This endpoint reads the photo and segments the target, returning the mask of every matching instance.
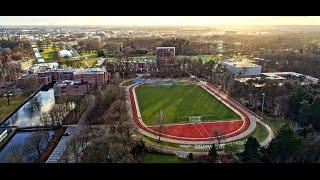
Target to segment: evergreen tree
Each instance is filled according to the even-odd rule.
[[[260,145],[256,138],[252,137],[249,137],[246,142],[245,145],[245,149],[243,153],[243,160],[246,162],[260,162],[262,157],[262,155],[260,151]]]
[[[208,155],[212,160],[216,160],[217,158],[217,154],[215,144],[213,143],[208,153]]]

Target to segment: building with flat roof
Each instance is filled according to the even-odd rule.
[[[78,83],[82,83],[84,82],[89,83],[90,86],[94,86],[101,85],[107,82],[108,78],[108,76],[107,71],[103,68],[92,68],[88,69],[78,69],[74,71],[73,76],[74,76],[73,80]]]
[[[268,79],[276,79],[289,80],[300,79],[301,77],[301,85],[310,84],[317,84],[319,81],[319,79],[306,75],[294,72],[272,72],[268,73],[261,73],[262,75],[267,76]]]
[[[256,76],[261,74],[261,66],[259,65],[248,62],[230,61],[226,61],[222,63],[224,64],[223,65],[226,69],[226,70],[235,75],[248,76],[252,76],[252,75]]]
[[[161,66],[168,65],[172,65],[174,64],[175,52],[175,47],[157,47],[156,50],[156,57],[157,65],[161,67]]]
[[[72,57],[72,55],[71,51],[67,50],[60,50],[59,52],[59,56],[62,57]]]
[[[33,61],[35,60],[31,59],[24,59],[22,60],[21,60],[18,62],[20,66],[20,68],[22,71],[26,71],[33,65]]]
[[[57,81],[57,82],[61,81],[70,80],[74,81],[77,83],[89,83],[90,87],[96,86],[98,85],[102,85],[107,82],[108,78],[108,74],[105,68],[96,68],[82,69],[66,68],[64,69],[50,69],[39,72],[38,71],[38,75],[47,76],[51,76],[53,81]]]
[[[51,83],[52,81],[52,77],[47,75],[40,75],[40,76],[36,74],[23,74],[17,79],[16,83],[18,88],[23,88],[27,87],[29,83],[38,83],[39,86],[47,85]],[[34,78],[34,82],[33,80]]]
[[[299,82],[300,85],[317,84],[319,81],[319,79],[306,75],[294,72],[272,72],[268,73],[261,73],[260,75],[253,77],[245,77],[235,78],[236,81],[243,83],[245,83],[250,80],[261,80],[265,79],[269,80],[273,80],[279,83],[277,84],[280,86],[281,86],[286,82],[291,81],[295,81]],[[255,84],[254,83],[255,87],[260,87],[265,85],[264,81],[262,84]]]
[[[88,92],[89,88],[89,84],[87,83],[80,83],[73,81],[69,80],[65,80],[65,81],[58,82],[54,84],[54,96],[59,97],[57,96],[72,95],[84,95]]]

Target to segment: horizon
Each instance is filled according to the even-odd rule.
[[[263,26],[300,25],[320,25],[320,16],[1,16],[0,18],[1,26],[214,26]]]

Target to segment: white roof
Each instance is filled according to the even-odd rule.
[[[40,53],[38,52],[35,53],[36,58],[38,58],[42,57]]]
[[[60,50],[59,52],[59,56],[62,57],[72,57],[72,53],[68,50]]]
[[[231,66],[238,67],[261,67],[260,65],[254,64],[249,62],[233,61],[225,61],[224,63]]]
[[[44,61],[44,59],[40,58],[41,59],[37,59],[37,60],[39,63],[43,63]]]

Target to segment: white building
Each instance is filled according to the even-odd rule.
[[[246,62],[238,62],[230,61],[226,61],[224,62],[223,63],[224,67],[231,73],[235,75],[241,75],[245,76],[256,75],[260,75],[261,73],[261,66],[252,63]]]
[[[67,50],[60,50],[59,52],[59,56],[62,57],[72,57],[72,55],[71,51]]]

